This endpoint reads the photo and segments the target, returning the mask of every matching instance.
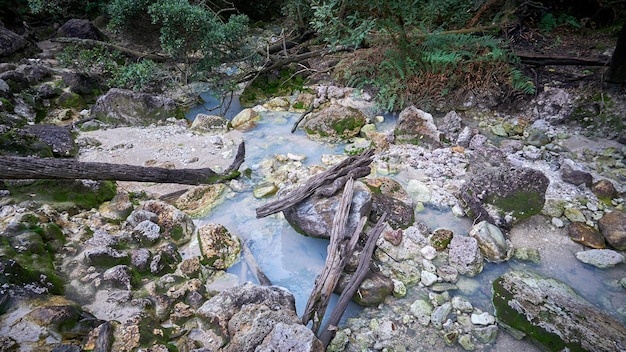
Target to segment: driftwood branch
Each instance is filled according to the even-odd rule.
[[[387,214],[385,212],[379,219],[376,225],[368,231],[367,240],[360,256],[357,270],[340,296],[338,301],[335,307],[323,329],[318,336],[324,346],[328,346],[335,334],[337,326],[341,318],[351,299],[357,291],[369,271],[369,264],[378,239],[384,228]]]
[[[188,184],[195,185],[217,183],[236,178],[240,174],[238,170],[245,158],[245,146],[243,142],[239,145],[237,154],[233,162],[224,173],[217,173],[209,168],[197,169],[170,169],[155,167],[145,167],[133,165],[90,162],[81,162],[71,159],[19,157],[0,156],[0,179],[82,179],[128,181]]]
[[[361,232],[365,223],[365,218],[361,219],[356,229],[351,237],[346,236],[345,229],[350,210],[353,195],[354,179],[350,178],[345,185],[344,190],[338,210],[334,218],[330,236],[330,242],[328,248],[328,253],[324,268],[316,280],[316,284],[310,296],[303,314],[302,319],[303,324],[305,325],[312,321],[312,330],[315,334],[319,331],[324,315],[333,292],[347,261],[355,247]]]
[[[312,177],[302,186],[281,199],[266,204],[256,209],[256,214],[257,218],[265,217],[282,211],[299,203],[316,192],[320,187],[331,186],[337,188],[333,183],[336,179],[349,175],[354,179],[368,175],[371,171],[369,165],[372,161],[374,150],[371,149],[357,156],[351,156],[329,169]],[[327,196],[327,191],[323,193]]]
[[[58,38],[53,38],[52,41],[64,43],[76,43],[85,45],[90,46],[104,46],[111,49],[118,51],[124,54],[134,58],[138,58],[149,59],[155,62],[164,62],[170,58],[165,56],[160,55],[141,52],[131,49],[114,44],[106,42],[90,39],[86,39],[70,37],[60,37]]]
[[[312,112],[314,108],[314,104],[312,102],[309,107],[306,111],[302,113],[298,119],[294,124],[291,130],[291,133],[294,133],[296,130],[299,124],[305,117],[307,115]]]
[[[272,284],[270,280],[264,273],[261,269],[253,255],[246,241],[242,242],[242,250],[245,262],[249,266],[251,271],[255,277],[258,281],[260,285],[267,286],[271,286]]]

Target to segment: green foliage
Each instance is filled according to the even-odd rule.
[[[564,25],[568,25],[578,29],[581,27],[580,24],[576,18],[572,16],[565,13],[560,13],[556,17],[551,13],[546,13],[541,19],[539,25],[540,29],[545,32],[549,32],[560,26]]]
[[[43,14],[50,15],[58,19],[67,19],[75,17],[80,17],[94,15],[98,15],[106,2],[106,0],[87,1],[75,0],[28,0],[28,5],[32,14]]]
[[[193,75],[205,71],[214,71],[223,62],[236,60],[246,54],[246,46],[241,43],[248,30],[248,18],[244,15],[233,15],[225,19],[209,8],[201,1],[192,3],[186,0],[144,0],[140,1],[128,0],[113,0],[108,8],[111,19],[110,26],[121,27],[126,26],[135,15],[148,14],[154,24],[160,27],[160,41],[162,49],[180,62],[187,63],[188,75]]]
[[[330,1],[313,1],[314,17],[312,24],[328,44],[356,47],[367,45],[372,47],[364,53],[356,53],[339,65],[338,78],[347,85],[359,88],[371,88],[377,92],[377,101],[380,108],[387,111],[400,109],[409,104],[418,104],[425,108],[442,101],[453,92],[477,89],[486,90],[503,85],[528,94],[534,93],[534,84],[514,66],[519,62],[507,48],[504,42],[490,35],[481,35],[446,33],[437,33],[448,29],[463,27],[486,1],[480,0],[465,2],[454,0],[435,0],[426,2],[414,1],[409,4],[403,1],[375,1],[371,2],[331,0]]]
[[[78,45],[72,45],[65,48],[64,52],[59,55],[59,61],[64,66],[85,74],[99,76],[104,78],[109,86],[140,91],[158,91],[165,78],[163,71],[157,64],[150,60],[145,59],[137,62],[127,61],[119,52],[113,51],[108,51],[104,46],[96,46],[86,49]]]
[[[157,78],[163,76],[155,63],[150,60],[141,60],[140,62],[127,64],[129,65],[118,66],[119,69],[113,71],[112,76],[108,83],[111,86],[128,88],[136,91],[140,91],[160,80]]]

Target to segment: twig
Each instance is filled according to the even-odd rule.
[[[294,124],[291,130],[291,133],[294,133],[296,130],[299,124],[304,118],[307,115],[312,112],[314,104],[312,102],[309,107],[306,111],[302,113],[298,119]]]

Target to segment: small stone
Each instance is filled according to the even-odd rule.
[[[458,341],[462,348],[467,351],[471,351],[475,350],[475,344],[472,340],[472,336],[469,334],[465,334],[460,336]]]
[[[604,238],[600,232],[594,228],[584,223],[580,222],[573,222],[568,225],[567,232],[568,230],[568,235],[573,241],[595,249],[601,249],[606,247]]]
[[[514,252],[513,258],[518,260],[525,261],[529,261],[538,265],[541,261],[540,255],[537,249],[529,248],[524,248],[526,247],[522,248],[516,248]]]
[[[584,263],[592,265],[598,268],[605,268],[612,267],[625,261],[625,257],[621,254],[613,250],[607,249],[592,249],[592,250],[577,252],[575,255],[577,259]]]
[[[415,316],[417,320],[421,325],[426,326],[430,323],[431,317],[433,310],[431,303],[426,300],[422,299],[418,299],[411,304],[409,308],[410,308],[411,313]]]
[[[473,313],[471,315],[471,322],[476,325],[483,325],[483,326],[495,324],[495,317],[487,312],[484,312],[479,314]]]
[[[433,248],[439,251],[446,249],[450,243],[453,237],[453,231],[446,229],[436,229],[430,238],[430,242]]]
[[[473,311],[473,305],[468,300],[464,298],[459,296],[454,296],[451,301],[452,307],[456,310],[463,312],[468,313]]]
[[[422,271],[421,274],[421,283],[428,287],[429,285],[430,287],[433,283],[437,282],[437,275],[427,271]]]
[[[498,330],[498,325],[490,325],[485,327],[476,328],[472,330],[472,335],[481,342],[487,344],[491,344],[495,342],[497,336]]]
[[[619,194],[614,185],[610,181],[606,180],[600,180],[591,187],[591,191],[601,200],[605,202],[610,202],[610,200],[619,196]]]
[[[424,246],[420,251],[422,255],[425,259],[431,260],[435,258],[437,255],[437,251],[434,247],[430,246]]]
[[[260,184],[254,188],[253,193],[254,197],[258,199],[265,198],[275,194],[278,190],[278,188],[274,183],[270,182],[266,182]]]
[[[552,225],[553,225],[558,228],[562,228],[564,227],[564,223],[560,218],[554,217],[551,220]]]
[[[431,316],[431,320],[433,325],[437,328],[441,328],[443,323],[447,318],[450,313],[451,313],[452,307],[450,302],[446,302],[440,306],[435,308],[432,313]]]
[[[407,290],[406,285],[401,281],[393,279],[391,279],[394,285],[393,292],[394,297],[399,298],[406,296]]]
[[[585,223],[586,219],[584,215],[579,209],[573,208],[565,208],[564,211],[564,216],[569,220],[573,222],[581,222]]]

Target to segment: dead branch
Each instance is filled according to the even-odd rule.
[[[364,177],[370,173],[369,165],[372,161],[375,150],[371,149],[357,156],[351,156],[329,169],[312,177],[302,186],[281,199],[266,204],[256,209],[256,214],[257,218],[265,217],[282,211],[299,203],[308,197],[314,194],[318,188],[326,186],[333,183],[335,179],[342,177],[340,176],[350,175],[354,178]]]
[[[378,239],[384,228],[387,213],[384,213],[380,218],[375,226],[368,231],[366,243],[360,255],[358,266],[356,271],[347,285],[341,294],[337,303],[323,330],[318,335],[324,346],[328,346],[335,334],[337,326],[350,301],[359,288],[369,271],[369,264]]]
[[[145,53],[110,43],[96,40],[89,39],[85,39],[69,37],[61,37],[50,39],[53,41],[64,43],[76,43],[85,45],[90,46],[104,46],[120,52],[131,57],[139,59],[148,59],[160,63],[164,62],[169,59],[168,57],[156,54]]]

